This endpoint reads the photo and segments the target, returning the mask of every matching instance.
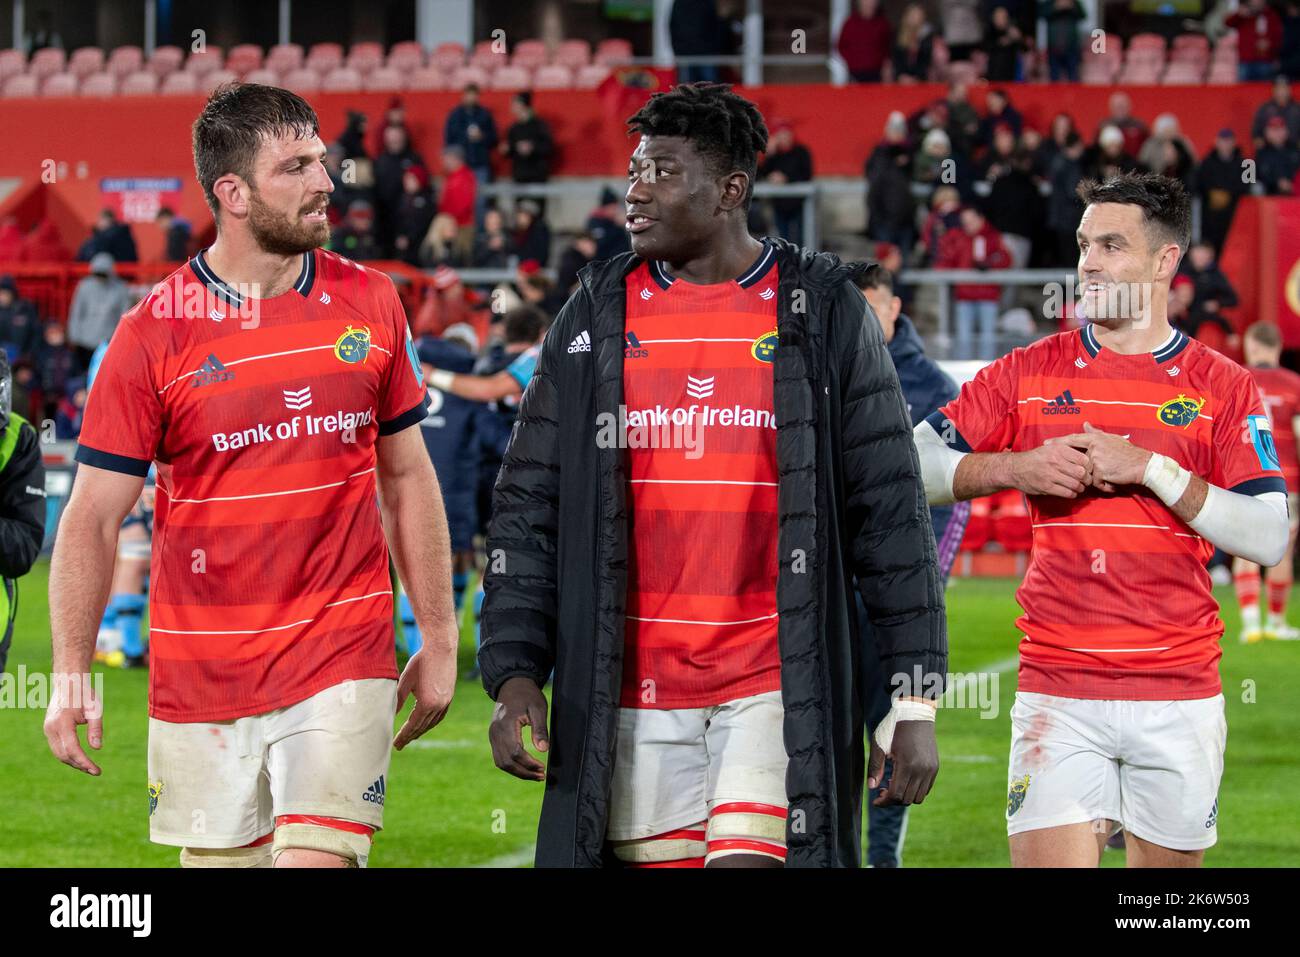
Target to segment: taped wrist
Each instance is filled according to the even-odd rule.
[[[936,710],[934,706],[923,701],[904,699],[897,699],[892,702],[890,710],[883,720],[876,727],[873,737],[880,749],[887,754],[891,753],[893,735],[898,721],[935,721]]]
[[[1169,457],[1153,453],[1145,468],[1142,484],[1149,489],[1167,506],[1172,507],[1183,495],[1191,479],[1191,473]]]

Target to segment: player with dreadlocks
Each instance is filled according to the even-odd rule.
[[[871,617],[895,698],[872,747],[872,785],[888,752],[895,770],[881,802],[919,804],[938,773],[931,699],[941,691],[947,643],[934,545],[902,394],[878,324],[852,280],[859,269],[778,239],[755,239],[746,226],[758,156],[767,145],[767,129],[756,107],[723,84],[693,84],[655,95],[628,123],[640,138],[629,160],[626,205],[632,252],[588,267],[543,344],[495,490],[480,660],[486,690],[498,702],[489,736],[498,768],[547,784],[538,836],[538,866],[752,867],[857,865],[859,857],[864,687],[852,589],[856,583]],[[542,687],[554,667],[551,737]],[[548,767],[523,748],[520,734],[526,724]]]

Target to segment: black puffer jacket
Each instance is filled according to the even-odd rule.
[[[942,674],[946,669],[946,627],[933,538],[904,400],[881,331],[851,279],[852,266],[778,240],[778,344],[774,367],[778,473],[778,612],[788,773],[788,867],[856,866],[859,862],[860,813],[864,771],[861,659],[851,581],[857,576],[888,673]],[[537,866],[592,867],[615,863],[604,847],[621,678],[628,538],[623,451],[597,444],[597,430],[622,404],[626,276],[641,260],[627,254],[583,268],[579,286],[547,335],[495,488],[480,660],[485,688],[494,699],[505,680],[522,674],[542,684],[555,667],[546,788],[537,843]],[[591,352],[569,347],[585,331]]]

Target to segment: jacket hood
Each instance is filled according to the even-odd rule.
[[[888,345],[888,351],[896,364],[915,355],[924,353],[924,348],[920,337],[910,319],[904,314],[900,313],[896,320],[894,334]]]

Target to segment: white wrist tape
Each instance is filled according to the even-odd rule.
[[[1142,484],[1149,489],[1167,506],[1173,507],[1183,495],[1191,479],[1191,473],[1169,457],[1158,454],[1152,454],[1145,468]]]
[[[949,447],[935,429],[927,421],[923,421],[914,428],[914,442],[917,449],[928,505],[950,504],[954,502],[953,481],[957,466],[966,453],[959,452]]]
[[[454,380],[455,374],[446,370],[436,369],[428,375],[428,383],[433,387],[442,391],[449,391]]]
[[[893,735],[898,721],[935,721],[936,707],[923,701],[896,699],[892,701],[890,711],[875,729],[873,737],[880,749],[887,754],[891,753]]]

